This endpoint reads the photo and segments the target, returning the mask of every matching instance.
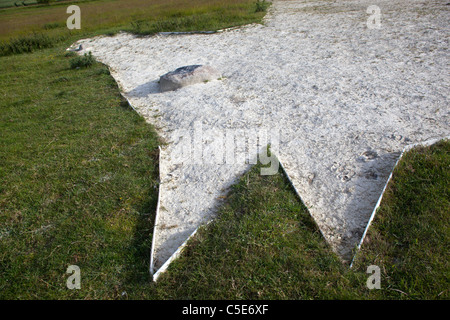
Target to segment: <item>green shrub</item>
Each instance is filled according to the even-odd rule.
[[[39,33],[33,33],[33,34],[26,36],[9,40],[9,42],[0,43],[0,56],[4,56],[14,54],[27,53],[32,52],[36,49],[40,49],[54,47],[56,40],[51,38],[46,35]]]
[[[68,58],[66,57],[74,57],[78,55],[76,53],[72,51],[69,51],[65,53],[64,56],[64,57]]]
[[[132,21],[131,24],[131,28],[133,32],[134,33],[139,34],[143,32],[143,31],[148,29],[149,28],[149,24],[147,21],[143,20],[139,20],[135,21]]]
[[[192,31],[199,31],[203,30],[214,29],[214,27],[208,26],[208,17],[204,16],[185,16],[187,17],[169,18],[159,19],[155,21],[149,22],[144,20],[132,21],[130,32],[140,35],[144,35],[153,34],[161,32]]]
[[[95,62],[95,58],[93,57],[91,52],[87,53],[89,54],[85,53],[83,56],[79,56],[74,58],[70,60],[70,68],[73,69],[82,68],[86,68],[92,66]]]
[[[257,0],[255,4],[256,6],[255,12],[265,12],[269,6],[269,3],[265,0]]]

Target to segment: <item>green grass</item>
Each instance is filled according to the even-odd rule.
[[[54,47],[23,54],[0,57],[0,216],[0,299],[245,299],[448,299],[449,275],[448,255],[449,237],[449,190],[450,142],[444,142],[430,148],[412,150],[400,162],[353,269],[342,265],[321,236],[305,208],[295,194],[282,172],[273,176],[261,176],[257,165],[234,187],[215,221],[202,229],[189,244],[181,258],[175,261],[157,283],[152,283],[148,268],[158,186],[157,162],[159,141],[156,132],[126,104],[106,67],[94,62],[90,68],[70,69],[73,54],[66,54],[65,49],[77,36],[72,35]],[[81,290],[66,289],[67,265],[78,264],[82,273]],[[366,268],[374,263],[382,269],[381,290],[368,290]],[[177,14],[169,20],[175,25],[190,15]],[[155,21],[169,19],[162,12]],[[51,26],[49,20],[47,30],[59,29]]]
[[[115,297],[114,288],[122,277],[127,277],[134,264],[143,263],[148,252],[157,195],[157,174],[158,140],[153,128],[132,110],[120,95],[116,84],[103,65],[95,64],[89,69],[72,70],[69,66],[70,57],[66,57],[62,48],[42,50],[35,53],[1,58],[0,119],[0,179],[2,183],[0,187],[0,298],[48,298],[85,297],[90,298]],[[86,292],[68,292],[64,285],[65,270],[69,264],[77,264],[82,268]]]
[[[377,213],[376,222],[371,228],[367,236],[366,243],[359,254],[358,265],[362,266],[371,263],[382,266],[386,298],[395,298],[400,294],[402,298],[421,299],[428,299],[449,298],[450,268],[449,260],[450,232],[450,221],[449,217],[450,209],[450,142],[446,141],[427,148],[417,148],[406,154],[396,169],[392,181],[386,191],[382,205]]]
[[[270,4],[265,0],[258,0],[255,2],[256,8],[256,12],[266,12]]]

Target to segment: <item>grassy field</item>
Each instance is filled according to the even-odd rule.
[[[250,0],[197,0],[193,1],[177,0],[128,0],[124,1],[110,0],[99,0],[95,1],[71,1],[57,2],[47,6],[33,6],[0,10],[0,41],[8,41],[12,38],[22,37],[31,33],[44,33],[54,39],[67,38],[73,36],[80,36],[95,33],[114,33],[120,30],[126,30],[149,34],[162,31],[182,31],[215,30],[258,21],[264,16],[264,12],[256,12],[254,1]],[[81,30],[67,30],[66,21],[69,16],[66,12],[67,6],[73,2],[78,5],[81,11]]]
[[[87,287],[96,288],[92,293],[78,297],[112,297],[103,293],[116,285],[109,275],[126,273],[125,266],[132,265],[138,247],[147,249],[148,239],[140,233],[151,234],[150,222],[154,212],[157,186],[157,136],[151,127],[128,106],[120,96],[117,87],[104,66],[98,65],[82,70],[72,70],[62,48],[38,51],[30,55],[19,55],[2,58],[0,117],[0,181],[0,227],[0,296],[12,298],[62,298],[68,295],[58,283],[64,278],[65,263],[82,265],[90,275]]]
[[[64,50],[78,35],[73,34],[53,47],[29,53],[0,57],[0,210],[0,299],[323,299],[448,299],[449,275],[448,255],[449,225],[450,142],[443,142],[430,148],[418,149],[407,154],[399,164],[376,218],[354,266],[351,270],[341,264],[320,235],[314,223],[282,173],[272,176],[260,176],[258,166],[242,177],[226,201],[217,220],[201,230],[189,244],[185,252],[155,284],[148,273],[149,257],[158,187],[157,157],[159,141],[154,129],[132,110],[120,95],[118,88],[105,66],[95,63],[90,68],[70,69],[72,58]],[[67,290],[65,269],[72,264],[79,265],[82,273],[82,290]],[[381,290],[368,290],[366,268],[374,263],[382,269]],[[155,13],[154,21],[169,21],[165,27],[174,27],[181,14],[170,17],[165,13],[180,2],[155,2],[167,9]],[[237,15],[236,24],[263,16],[255,13],[253,2],[236,0],[229,3],[246,6],[244,19]],[[198,1],[206,14],[234,8],[220,5],[220,1]],[[83,34],[87,35],[120,28],[111,23]],[[193,3],[184,16],[197,9]],[[29,8],[11,8],[11,13]],[[210,25],[220,25],[213,18]],[[98,5],[112,1],[98,1]]]

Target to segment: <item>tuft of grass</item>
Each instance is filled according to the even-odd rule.
[[[217,218],[207,226],[201,229],[188,244],[181,258],[173,262],[166,274],[161,275],[158,284],[159,293],[165,298],[190,299],[280,299],[350,298],[358,298],[358,290],[348,284],[349,280],[344,277],[345,268],[322,237],[320,232],[305,207],[296,195],[284,173],[280,170],[275,176],[264,176],[260,175],[261,165],[257,165],[244,175],[237,184],[233,186]]]
[[[78,56],[70,60],[70,68],[73,69],[85,68],[90,67],[96,62],[94,57],[93,57],[91,52],[87,53],[83,53],[85,54],[82,56]]]

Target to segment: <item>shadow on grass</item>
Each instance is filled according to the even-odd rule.
[[[158,197],[159,187],[155,185],[154,188],[149,188],[143,196],[143,200],[135,205],[135,209],[139,214],[136,221],[131,242],[125,253],[126,259],[124,272],[126,276],[122,278],[122,289],[133,296],[140,293],[140,291],[147,292],[146,297],[148,299],[148,290],[152,283],[152,278],[149,272],[150,260],[150,253],[151,249]],[[156,147],[151,153],[153,167],[148,169],[157,177],[159,177],[159,151]],[[127,109],[131,107],[125,99],[121,106]],[[127,295],[120,298],[127,298]]]

